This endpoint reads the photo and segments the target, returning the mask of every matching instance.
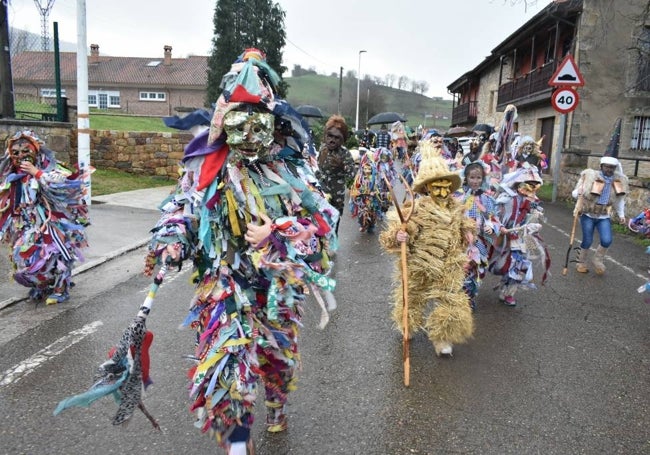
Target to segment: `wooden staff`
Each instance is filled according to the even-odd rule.
[[[401,264],[401,273],[403,296],[403,312],[402,316],[403,332],[403,354],[404,376],[404,383],[407,388],[410,384],[410,361],[408,317],[408,278],[406,250],[407,246],[406,242],[400,242]],[[408,223],[413,213],[415,206],[415,200],[414,195],[409,185],[401,174],[399,176],[407,192],[411,199],[411,205],[407,213],[403,212],[398,203],[392,185],[385,175],[383,177],[393,199],[397,213],[401,223],[401,230],[406,232]]]
[[[579,217],[582,204],[582,195],[580,195],[574,209],[572,227],[570,236],[569,245],[566,254],[564,267],[562,271],[562,275],[567,275],[568,269],[568,265],[571,251],[573,248],[573,243],[575,238],[575,234],[577,223]]]

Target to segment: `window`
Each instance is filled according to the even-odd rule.
[[[40,96],[46,98],[55,98],[56,96],[56,89],[52,88],[41,88],[40,91]],[[66,96],[66,94],[65,89],[61,89],[61,96]]]
[[[632,132],[631,149],[639,150],[650,151],[650,117],[638,116],[634,117],[634,121],[633,128]]]
[[[88,103],[89,107],[95,107],[101,109],[120,108],[120,95],[119,91],[111,91],[93,90],[89,90],[88,95]]]
[[[139,95],[139,99],[142,101],[166,101],[166,93],[162,92],[140,92]]]

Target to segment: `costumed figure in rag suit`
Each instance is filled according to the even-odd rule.
[[[461,190],[454,195],[465,208],[467,216],[476,222],[477,234],[473,243],[468,246],[468,260],[464,288],[470,299],[470,306],[474,312],[477,308],[477,299],[481,282],[485,275],[488,265],[488,253],[495,240],[495,235],[499,230],[500,224],[496,214],[495,201],[488,191],[487,174],[488,167],[480,161],[466,165],[463,171],[463,184]]]
[[[515,152],[507,162],[508,171],[511,172],[515,169],[522,166],[523,162],[527,162],[533,166],[537,167],[540,173],[548,167],[546,156],[541,150],[542,143],[544,138],[540,138],[537,142],[530,136],[520,136],[518,142]]]
[[[375,155],[369,152],[362,155],[360,160],[359,169],[350,188],[350,212],[352,217],[356,218],[359,225],[359,231],[372,234],[377,223],[383,216],[380,193],[380,178]]]
[[[390,189],[386,183],[386,179],[390,183],[388,184],[393,185],[397,179],[397,171],[395,170],[392,152],[387,148],[378,148],[375,152],[375,160],[377,164],[378,180],[379,194],[382,212],[386,212],[393,203]]]
[[[599,245],[593,257],[593,270],[600,275],[604,274],[606,269],[604,262],[605,255],[613,240],[611,221],[612,212],[616,212],[621,224],[625,224],[625,197],[629,190],[628,178],[623,174],[621,165],[617,158],[620,136],[621,120],[618,119],[611,139],[605,154],[600,160],[600,170],[586,169],[581,172],[580,177],[572,193],[573,197],[578,200],[582,238],[576,268],[578,272],[585,273],[589,271],[587,260],[590,248],[593,242],[594,233],[597,229],[599,236]]]
[[[396,120],[391,126],[391,148],[393,152],[401,162],[404,160],[408,144],[407,142],[408,140],[406,130],[402,122]]]
[[[474,324],[468,296],[463,289],[468,246],[473,242],[476,230],[474,221],[465,216],[465,208],[451,196],[462,184],[459,174],[449,170],[438,149],[434,149],[432,144],[421,143],[421,150],[423,157],[420,169],[413,186],[413,191],[420,195],[413,202],[415,206],[405,232],[395,210],[388,211],[388,224],[379,239],[383,249],[393,253],[400,253],[400,243],[407,242],[408,312],[409,335],[423,330],[432,342],[437,355],[452,355],[453,344],[465,343],[473,334]],[[399,261],[396,261],[396,278],[401,284],[394,290],[392,318],[398,330],[403,333],[403,295]]]
[[[19,131],[7,141],[7,149],[0,165],[0,234],[2,241],[10,246],[14,280],[21,285],[30,288],[29,298],[35,301],[45,300],[48,305],[64,302],[69,299],[73,264],[77,260],[83,261],[82,248],[88,246],[85,229],[89,223],[87,206],[83,197],[88,193],[83,183],[88,175],[67,169],[55,159],[54,152],[47,148],[38,136],[32,131]]]
[[[503,170],[499,157],[496,153],[496,143],[497,133],[492,133],[487,141],[486,140],[482,147],[482,151],[478,160],[484,163],[488,168],[488,173],[487,177],[489,190],[493,193],[497,192],[503,174],[502,170]]]
[[[412,185],[418,172],[422,157],[420,150],[419,143],[416,147],[407,149],[407,153],[403,164],[401,173],[405,180],[409,185]]]
[[[182,173],[177,190],[161,205],[163,216],[153,231],[146,271],[151,272],[156,263],[170,259],[175,263],[189,258],[194,264],[196,289],[184,325],[196,330],[195,366],[189,371],[191,408],[196,414],[195,426],[215,435],[217,442],[232,454],[245,452],[251,444],[250,429],[253,424],[259,379],[263,382],[267,417],[267,432],[278,432],[287,429],[286,405],[288,394],[297,387],[295,373],[299,366],[298,334],[307,292],[313,293],[324,314],[336,305],[332,295],[334,281],[327,276],[331,268],[330,253],[336,246],[335,227],[340,214],[327,200],[302,152],[305,143],[309,141],[307,124],[291,106],[275,97],[274,90],[281,79],[268,65],[262,52],[256,49],[246,49],[222,80],[223,92],[217,101],[209,130],[198,134],[185,148]],[[279,119],[289,121],[298,141],[274,141],[274,129]],[[289,128],[281,123],[280,130]]]
[[[501,191],[496,197],[496,210],[500,225],[498,240],[490,250],[489,271],[502,277],[500,283],[495,289],[500,289],[499,300],[507,306],[516,306],[515,293],[520,289],[534,289],[533,276],[533,261],[538,259],[544,269],[541,283],[545,284],[550,266],[550,258],[547,248],[539,234],[542,225],[543,211],[536,193],[543,182],[536,167],[525,163],[522,167],[505,175],[500,183]]]

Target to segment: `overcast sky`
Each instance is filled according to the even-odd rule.
[[[284,65],[291,69],[295,63],[323,74],[338,73],[339,69],[357,71],[361,61],[361,73],[383,78],[389,73],[430,84],[427,96],[439,96],[449,99],[446,87],[483,61],[497,45],[547,5],[549,0],[276,0],[286,12],[285,26],[287,41],[284,51]],[[210,54],[215,0],[86,0],[87,24],[87,45],[98,44],[102,55],[162,58],[164,45],[171,45],[173,57]],[[58,23],[60,41],[77,42],[76,0],[49,0],[52,4],[48,19],[51,39],[53,21]],[[34,0],[9,0],[8,12],[11,27],[23,29],[40,34],[42,18]],[[44,9],[48,0],[37,0]],[[359,59],[359,50],[366,50]]]

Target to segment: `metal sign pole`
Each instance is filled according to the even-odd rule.
[[[558,138],[557,144],[557,148],[555,152],[553,171],[553,179],[552,198],[552,202],[555,202],[557,197],[560,172],[561,159],[561,155],[563,151],[563,146],[565,134],[566,114],[562,113],[560,117],[560,122]]]

